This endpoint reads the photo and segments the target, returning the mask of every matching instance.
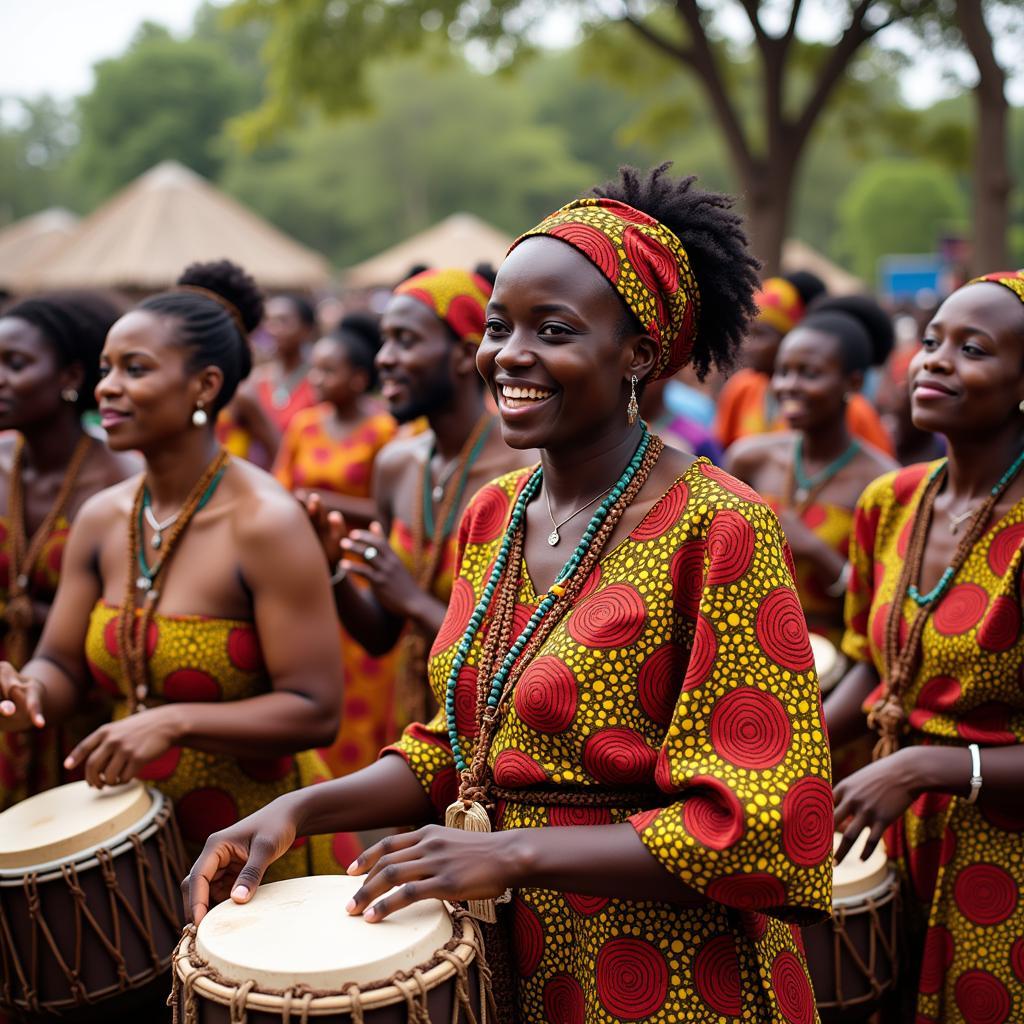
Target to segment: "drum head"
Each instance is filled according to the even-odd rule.
[[[143,818],[152,805],[152,799],[144,785],[138,781],[97,790],[82,781],[61,786],[26,799],[0,814],[0,869],[27,868],[55,861],[72,859],[78,853],[101,844],[124,831]]]
[[[890,873],[884,840],[880,840],[868,860],[862,859],[862,853],[870,833],[869,829],[865,828],[843,860],[835,865],[833,884],[833,903],[837,904],[843,901],[854,902],[883,885]],[[837,849],[842,838],[841,833],[834,833],[834,850]]]
[[[399,970],[407,972],[430,961],[453,936],[452,918],[439,900],[424,900],[398,911],[375,925],[348,914],[344,907],[363,883],[363,878],[327,875],[287,880],[260,886],[250,902],[241,906],[228,900],[213,908],[198,926],[195,952],[225,977],[239,984],[252,980],[263,990],[283,990],[302,984],[321,991],[341,992],[347,983],[366,985],[387,980]]]
[[[821,690],[826,692],[833,687],[838,680],[837,676],[841,668],[840,655],[833,643],[825,637],[811,632],[809,635],[815,667]]]

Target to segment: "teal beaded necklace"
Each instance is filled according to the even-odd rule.
[[[609,512],[626,490],[636,474],[652,442],[652,436],[643,425],[641,441],[625,470],[592,516],[579,542],[523,629],[512,644],[490,682],[484,714],[488,716],[495,715],[510,672],[538,627],[564,591],[565,584],[575,573]],[[461,774],[469,768],[460,743],[456,721],[455,695],[458,678],[486,615],[507,566],[514,539],[523,523],[527,507],[539,491],[543,481],[543,469],[539,465],[531,475],[516,501],[494,566],[457,649],[446,683],[445,713],[448,733],[457,772]]]
[[[856,439],[834,460],[813,476],[808,476],[804,467],[803,454],[803,435],[798,435],[796,439],[793,463],[793,472],[795,485],[794,500],[799,504],[803,503],[811,494],[837,475],[861,451],[861,443]]]

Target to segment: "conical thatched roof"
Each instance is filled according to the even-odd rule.
[[[74,214],[62,208],[52,208],[17,221],[0,230],[0,288],[14,292],[23,290],[23,283],[33,270],[45,264],[72,234],[80,219]]]
[[[434,267],[458,267],[469,269],[484,261],[498,266],[514,239],[472,214],[455,213],[428,229],[343,272],[344,283],[348,288],[391,287],[401,280],[413,265],[422,264]]]
[[[788,273],[804,270],[816,274],[826,284],[829,295],[866,294],[870,290],[863,281],[841,268],[815,249],[798,239],[789,239],[784,242],[781,259],[782,271]]]
[[[329,277],[329,266],[322,256],[298,243],[179,163],[167,160],[145,173],[89,216],[46,265],[32,274],[30,283],[34,288],[107,287],[152,290],[170,286],[189,262],[229,258],[241,264],[266,289],[311,289],[325,284]]]

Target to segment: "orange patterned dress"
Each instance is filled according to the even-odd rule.
[[[797,924],[822,920],[831,910],[832,802],[827,744],[805,622],[792,583],[791,561],[776,517],[755,492],[704,459],[679,478],[628,537],[601,558],[574,608],[558,623],[521,678],[493,742],[488,763],[496,784],[506,790],[567,787],[648,792],[649,803],[608,808],[499,800],[495,814],[500,829],[628,822],[663,867],[709,899],[699,909],[530,888],[517,890],[510,910],[521,1019],[526,1024],[612,1024],[619,1021],[813,1023],[817,1018]],[[431,652],[430,679],[442,706],[449,668],[503,538],[512,505],[531,470],[503,476],[476,494],[461,523],[458,570],[447,615]],[[428,724],[410,726],[392,751],[406,759],[441,816],[456,793],[456,776],[443,714]],[[477,665],[486,619],[455,689],[455,711],[462,750],[471,758],[476,722]],[[524,625],[540,598],[523,564],[517,617]]]
[[[280,795],[330,778],[325,763],[313,750],[283,756],[240,758],[176,746],[147,765],[139,776],[171,798],[189,857],[197,857],[209,835],[252,813]],[[237,701],[271,691],[254,623],[199,616],[165,616],[156,614],[147,639],[150,679],[150,699],[153,703]],[[88,665],[97,685],[115,699],[115,720],[128,716],[128,681],[123,677],[118,652],[118,608],[100,601],[90,617],[85,650]],[[347,834],[299,839],[289,851],[267,871],[268,881],[313,874],[342,873],[358,849]]]
[[[274,469],[275,476],[288,490],[309,489],[361,498],[370,498],[373,464],[379,451],[394,437],[398,427],[390,415],[383,413],[372,416],[342,439],[333,435],[328,427],[334,407],[324,404],[298,412],[285,432]],[[392,707],[396,656],[372,657],[342,626],[343,682],[343,703],[341,725],[335,743],[319,751],[336,778],[371,764],[380,750],[394,735]]]
[[[917,1024],[1010,1024],[1024,1019],[1024,806],[1012,814],[946,794],[926,793],[916,800],[887,838],[909,886],[908,912],[919,931],[915,948],[920,965],[917,987]],[[1024,630],[1020,627],[1024,580],[1024,501],[1020,501],[981,538],[924,628],[918,674],[904,696],[910,744],[996,747],[1024,743]],[[853,569],[846,609],[848,628],[842,649],[851,659],[871,663],[884,676],[884,630],[918,506],[929,474],[939,463],[914,465],[883,476],[867,487],[857,507],[849,559]],[[909,597],[902,610],[906,629],[919,608]]]

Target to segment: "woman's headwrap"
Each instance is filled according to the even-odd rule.
[[[476,344],[481,341],[485,326],[485,309],[492,290],[490,283],[480,275],[457,268],[428,269],[404,281],[395,288],[393,295],[407,295],[421,302],[449,327],[460,340]]]
[[[554,237],[570,245],[590,260],[615,289],[644,331],[659,344],[658,361],[650,379],[672,376],[689,361],[697,332],[700,304],[699,290],[682,243],[672,231],[650,216],[628,205],[612,199],[595,197],[575,200],[549,216],[514,242],[509,252],[527,238],[538,236]]]
[[[755,295],[755,301],[759,310],[757,319],[766,323],[784,335],[794,328],[803,318],[805,310],[804,302],[797,288],[787,279],[780,277],[772,277],[764,280],[760,289]]]
[[[990,273],[976,278],[968,282],[968,284],[982,283],[986,282],[999,284],[1013,292],[1022,303],[1024,303],[1024,269],[1014,271],[1003,271]]]

